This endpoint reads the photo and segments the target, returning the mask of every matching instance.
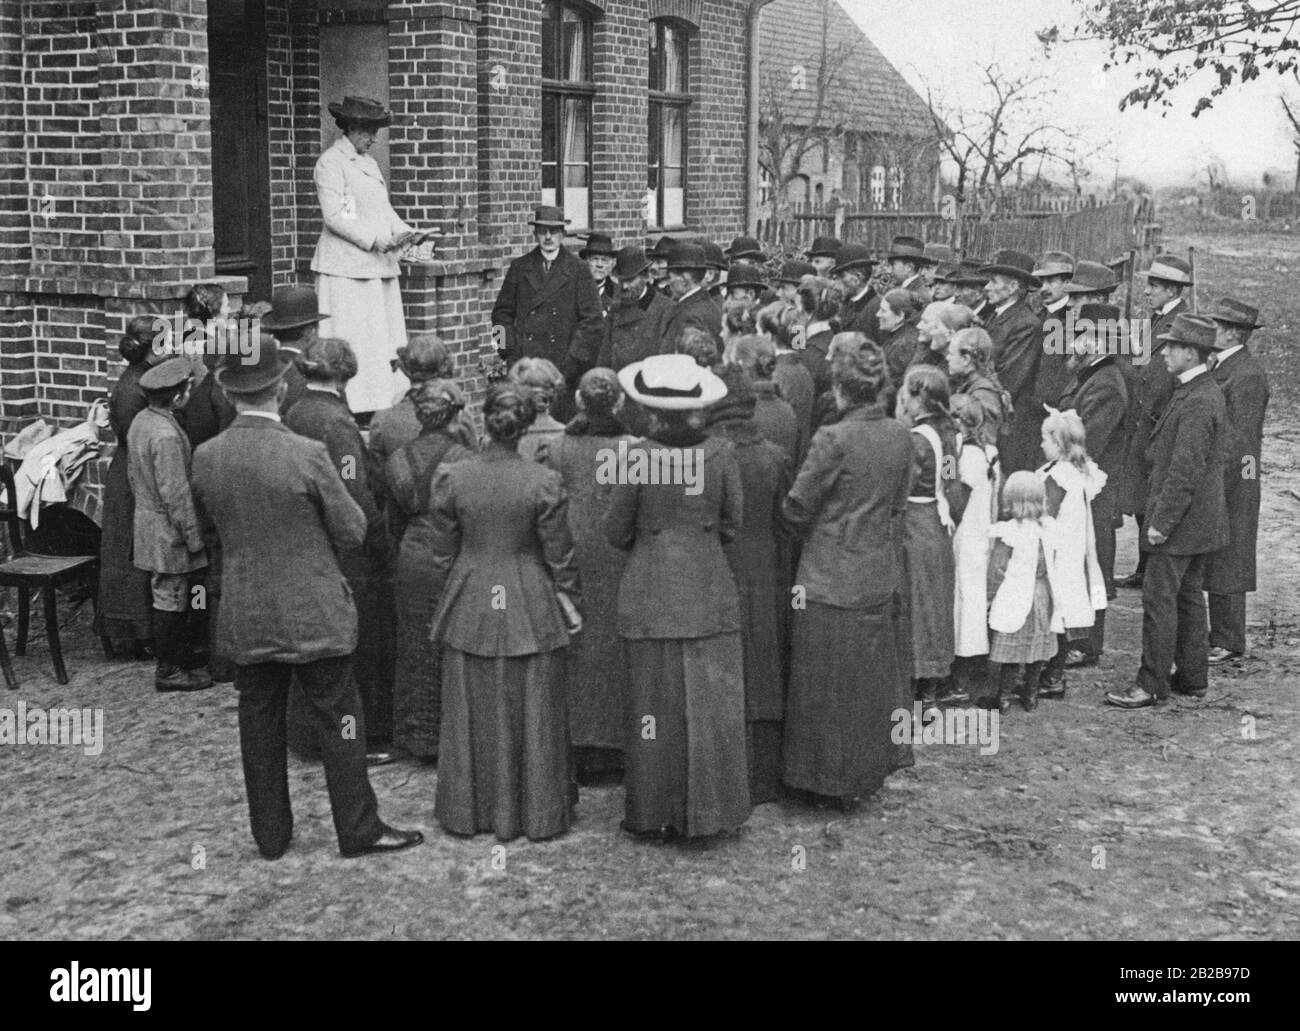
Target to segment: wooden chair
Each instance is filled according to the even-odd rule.
[[[67,684],[69,680],[63,658],[58,628],[56,588],[90,573],[98,574],[98,555],[48,556],[28,552],[23,548],[22,519],[17,508],[17,495],[12,471],[0,462],[0,485],[4,493],[4,504],[0,508],[0,523],[6,524],[12,557],[0,563],[0,586],[17,588],[19,601],[15,655],[25,655],[29,623],[31,594],[34,589],[42,592],[46,634],[58,683]],[[9,689],[17,689],[18,685],[3,637],[0,630],[0,664]]]

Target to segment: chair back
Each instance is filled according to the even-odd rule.
[[[11,555],[17,556],[23,552],[22,527],[22,518],[19,513],[16,487],[12,471],[4,462],[0,460],[0,487],[3,491],[3,502],[0,506],[0,523],[7,528],[8,541]]]

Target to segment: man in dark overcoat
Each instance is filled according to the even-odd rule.
[[[703,248],[695,243],[682,243],[673,248],[668,257],[668,292],[675,302],[664,328],[664,346],[661,353],[673,353],[679,349],[683,332],[687,327],[695,326],[708,334],[721,354],[721,308],[703,285],[707,261]]]
[[[868,248],[860,244],[851,243],[843,245],[837,253],[831,275],[843,288],[845,298],[839,314],[839,332],[860,332],[873,341],[879,342],[879,327],[877,319],[880,298],[871,283],[872,270],[875,263]]]
[[[1256,590],[1256,544],[1261,496],[1261,455],[1264,419],[1270,395],[1268,379],[1263,364],[1246,347],[1253,331],[1260,326],[1257,308],[1231,298],[1223,298],[1208,316],[1218,324],[1218,347],[1211,373],[1224,393],[1230,431],[1230,453],[1225,468],[1225,488],[1231,539],[1227,547],[1208,556],[1205,581],[1210,621],[1210,664],[1214,664],[1244,655],[1246,647],[1245,621],[1246,617],[1245,593]]]
[[[998,444],[1002,469],[1005,475],[1018,471],[1036,469],[1044,460],[1041,449],[1041,427],[1045,414],[1041,404],[1036,403],[1035,392],[1042,347],[1043,323],[1025,301],[1026,292],[1039,284],[1033,275],[1034,261],[1030,254],[1011,250],[1000,250],[980,271],[990,277],[984,289],[990,308],[982,317],[993,344],[993,362],[1000,383],[1011,397],[1012,410],[1001,426]]]
[[[1165,702],[1172,691],[1184,696],[1203,697],[1208,687],[1208,628],[1203,584],[1207,557],[1229,542],[1229,529],[1223,467],[1229,448],[1229,429],[1223,392],[1207,368],[1206,360],[1216,347],[1216,323],[1200,316],[1178,315],[1168,333],[1161,334],[1163,358],[1175,383],[1173,394],[1151,432],[1146,458],[1151,477],[1140,545],[1149,555],[1143,585],[1143,637],[1141,665],[1135,683],[1125,691],[1106,694],[1107,703],[1126,709],[1141,708]]]
[[[567,222],[560,207],[541,205],[531,220],[537,247],[511,262],[490,317],[498,351],[508,366],[524,356],[549,359],[564,375],[568,388],[556,402],[554,416],[564,422],[573,414],[573,393],[583,372],[594,363],[602,337],[603,311],[596,284],[586,264],[562,246]]]
[[[1088,454],[1106,475],[1106,484],[1091,503],[1096,551],[1108,598],[1114,597],[1113,569],[1116,546],[1115,512],[1126,449],[1127,386],[1119,364],[1122,347],[1121,311],[1114,305],[1088,304],[1079,309],[1068,368],[1071,377],[1059,397],[1049,402],[1063,410],[1074,409],[1084,424]],[[1066,656],[1065,666],[1095,666],[1103,650],[1105,610],[1098,610],[1086,649],[1073,650]]]
[[[232,355],[215,375],[238,412],[230,427],[195,451],[192,471],[194,495],[201,521],[214,527],[224,547],[223,597],[218,626],[219,649],[235,663],[240,743],[253,836],[263,857],[278,859],[290,845],[293,824],[287,773],[286,710],[291,678],[296,675],[315,719],[340,852],[350,857],[405,848],[424,840],[420,832],[395,830],[381,822],[367,773],[364,716],[351,665],[357,641],[357,613],[336,554],[361,547],[366,533],[365,514],[348,493],[323,443],[294,434],[280,421],[286,363],[273,337],[263,334],[254,364]]]
[[[1138,529],[1139,543],[1143,538],[1143,525],[1149,478],[1145,457],[1152,430],[1173,393],[1174,381],[1161,357],[1162,339],[1179,315],[1191,312],[1183,293],[1192,283],[1190,263],[1176,255],[1164,254],[1156,256],[1145,274],[1147,281],[1144,296],[1150,316],[1149,346],[1140,349],[1135,346],[1131,357],[1130,390],[1130,432],[1120,512],[1134,516]],[[1141,588],[1147,560],[1147,552],[1140,551],[1138,565],[1133,574],[1117,582],[1120,587]]]
[[[665,339],[667,323],[674,311],[674,302],[666,296],[651,282],[649,274],[651,263],[641,247],[629,246],[618,250],[612,278],[619,284],[614,302],[607,316],[605,338],[600,350],[598,364],[616,371],[636,361],[668,351]]]
[[[609,235],[597,232],[593,232],[588,235],[585,245],[579,251],[578,257],[587,264],[597,288],[603,311],[607,313],[613,304],[617,289],[617,284],[612,274],[616,258],[616,251]]]

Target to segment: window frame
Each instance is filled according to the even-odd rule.
[[[686,228],[689,184],[689,140],[692,106],[690,44],[695,28],[687,22],[671,17],[660,17],[648,21],[648,67],[647,180],[651,170],[655,168],[654,207],[656,218],[652,221],[647,217],[647,228],[653,230],[678,230]],[[664,218],[665,202],[664,148],[663,115],[666,108],[677,111],[680,124],[681,156],[681,222],[667,223]],[[651,88],[656,81],[662,86],[667,67],[665,29],[672,29],[681,39],[681,91]],[[650,142],[652,130],[657,145],[651,154]],[[647,181],[647,198],[652,189]]]
[[[571,0],[547,0],[542,9],[542,21],[546,22],[552,9],[559,9],[559,25],[565,24],[565,12],[571,12],[582,25],[585,79],[579,80],[541,78],[542,125],[546,122],[548,104],[554,106],[551,114],[555,127],[555,144],[554,161],[547,161],[545,133],[542,133],[542,157],[541,164],[543,199],[545,203],[545,170],[548,164],[554,164],[554,204],[567,211],[565,200],[567,154],[564,144],[565,109],[569,100],[581,102],[586,110],[585,158],[587,202],[583,224],[573,223],[573,231],[587,231],[592,227],[594,162],[593,151],[594,123],[594,99],[597,92],[594,69],[595,17],[590,8]],[[541,71],[546,71],[547,57],[543,49]],[[559,36],[561,65],[563,54],[563,32]],[[547,43],[543,32],[543,48]]]

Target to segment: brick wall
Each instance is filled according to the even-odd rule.
[[[105,392],[120,366],[115,345],[129,317],[146,312],[172,313],[190,284],[213,277],[206,0],[6,0],[0,10],[0,201],[0,417],[18,422],[38,414],[65,420],[83,417],[86,403]],[[381,5],[388,32],[389,95],[396,122],[389,131],[391,200],[404,219],[444,230],[434,262],[407,267],[402,286],[410,332],[436,331],[451,343],[473,396],[482,391],[476,362],[491,351],[488,317],[508,261],[533,245],[526,220],[540,197],[540,4],[535,0],[408,0]],[[744,214],[745,0],[594,0],[593,224],[622,244],[642,240],[648,107],[647,22],[649,10],[698,22],[690,44],[693,98],[688,125],[687,225],[724,242],[740,229]],[[311,281],[309,263],[321,226],[311,173],[322,148],[320,87],[318,6],[364,8],[360,0],[317,5],[303,0],[266,0],[272,278],[275,286]]]

